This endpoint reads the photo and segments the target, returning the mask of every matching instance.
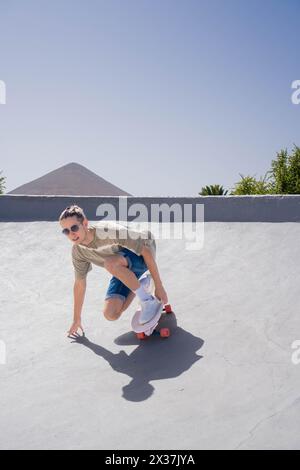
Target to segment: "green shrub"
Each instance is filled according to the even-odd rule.
[[[4,177],[0,176],[0,196],[2,194],[4,194],[5,188],[5,182],[6,178]],[[1,176],[1,173],[2,175],[2,170],[0,173]]]
[[[270,194],[272,191],[272,186],[270,181],[268,181],[267,174],[265,177],[258,180],[253,176],[244,176],[240,174],[241,180],[236,183],[230,195],[247,195]]]
[[[272,160],[271,167],[269,173],[272,180],[272,192],[275,194],[300,194],[300,148],[295,145],[291,153],[292,154],[288,155],[287,149],[281,151],[277,153],[277,158],[274,160]]]
[[[226,195],[228,191],[226,190],[224,190],[223,186],[217,185],[209,185],[211,186],[206,186],[202,188],[201,192],[199,192],[199,195],[206,196],[225,195]]]

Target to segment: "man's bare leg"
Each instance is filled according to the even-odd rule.
[[[126,298],[124,302],[122,299],[118,298],[111,298],[106,300],[104,306],[103,313],[106,319],[112,321],[114,321],[118,319],[121,315],[129,306],[133,300],[135,296],[134,292],[130,292],[127,298]]]
[[[125,257],[121,255],[112,255],[105,259],[104,266],[105,269],[118,279],[124,284],[132,291],[136,290],[141,286],[136,276],[133,272],[128,269],[128,263]]]

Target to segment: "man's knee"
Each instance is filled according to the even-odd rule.
[[[126,305],[126,302],[124,302],[121,308],[117,311],[110,311],[112,310],[105,311],[103,312],[104,316],[107,320],[112,321],[118,320],[121,315],[128,307],[128,305]]]
[[[120,317],[121,313],[122,312],[110,311],[104,311],[103,314],[106,319],[110,321],[116,321]]]
[[[127,266],[127,264],[126,259],[122,256],[118,255],[114,255],[109,257],[104,260],[104,267],[107,271],[111,272],[115,270],[118,266]]]
[[[120,317],[124,303],[124,300],[120,298],[108,298],[110,299],[106,299],[103,309],[103,314],[106,319],[110,321],[114,321],[118,319]]]

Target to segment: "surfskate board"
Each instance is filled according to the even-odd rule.
[[[155,316],[148,322],[144,324],[140,323],[141,308],[140,304],[131,321],[132,330],[135,332],[138,339],[145,339],[153,335],[159,335],[164,338],[170,337],[170,328],[165,326],[165,322],[163,320],[164,314],[169,314],[173,313],[172,309],[170,304],[165,305],[161,304],[161,307]],[[144,289],[150,294],[155,295],[154,293],[155,287],[153,279],[149,271],[146,271],[140,278],[139,280],[147,279],[147,287]]]
[[[138,339],[142,340],[148,338],[153,335],[158,335],[162,338],[167,338],[171,335],[171,331],[170,327],[166,326],[167,324],[166,320],[168,315],[174,314],[170,304],[166,304],[164,307],[162,303],[160,311],[155,315],[153,319],[148,322],[144,324],[140,324],[139,320],[141,313],[141,308],[140,306],[133,316],[131,324],[132,329],[135,333]]]

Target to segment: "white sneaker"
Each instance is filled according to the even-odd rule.
[[[152,281],[151,283],[152,278],[150,274],[144,274],[139,280],[140,283],[143,287],[145,291],[149,294],[151,294],[152,290]]]
[[[143,324],[147,323],[153,319],[158,313],[162,307],[162,303],[156,298],[154,297],[141,303],[141,312],[139,320],[139,323],[143,325]]]

